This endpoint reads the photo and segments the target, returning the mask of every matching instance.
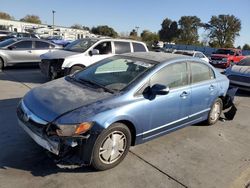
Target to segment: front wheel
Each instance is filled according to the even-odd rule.
[[[112,125],[108,128],[109,129],[104,130],[97,139],[96,143],[93,150],[92,166],[96,169],[99,170],[104,170],[112,168],[119,164],[125,157],[129,150],[129,148],[131,144],[131,134],[129,128],[125,125],[120,123],[116,123]]]
[[[84,69],[85,67],[77,65],[73,66],[72,66],[70,70],[69,74],[73,74],[80,71]]]
[[[217,98],[213,104],[210,110],[207,121],[208,125],[212,125],[216,123],[219,119],[222,112],[223,106],[222,100],[219,98]]]

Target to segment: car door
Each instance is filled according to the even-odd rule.
[[[35,62],[39,62],[41,61],[40,57],[41,55],[53,50],[54,45],[53,47],[50,43],[43,41],[35,41],[35,45],[33,50],[32,52],[34,56],[32,57],[34,58],[33,61]]]
[[[6,50],[6,53],[9,61],[7,62],[12,63],[25,63],[32,62],[33,58],[32,49],[32,41],[28,40],[24,40],[26,41],[19,41],[8,47],[8,50]]]
[[[169,93],[164,95],[157,95],[153,96],[153,98],[146,100],[144,108],[149,109],[146,118],[148,118],[148,125],[144,127],[143,134],[143,139],[148,139],[157,136],[166,132],[174,130],[181,127],[183,125],[188,121],[188,116],[190,112],[191,94],[191,90],[189,84],[189,76],[186,62],[182,62],[169,65],[163,68],[154,75],[150,80],[150,89],[156,85],[161,85],[169,87]]]
[[[99,51],[99,54],[98,54],[91,56],[90,56],[89,60],[90,58],[91,64],[92,64],[105,58],[109,57],[113,55],[112,52],[112,50],[111,41],[106,41],[102,42],[96,45],[93,49],[95,49]]]
[[[214,72],[213,72],[212,68],[205,64],[200,62],[191,62],[187,63],[189,64],[191,72],[191,88],[192,92],[191,103],[191,117],[194,119],[199,118],[205,114],[209,111],[212,104],[216,98],[217,97],[218,89],[218,85],[216,81]]]

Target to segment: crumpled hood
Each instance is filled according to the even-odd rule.
[[[79,85],[69,82],[63,78],[44,84],[39,87],[33,89],[25,95],[24,99],[24,103],[29,110],[42,119],[46,121],[50,122],[54,120],[59,116],[65,113],[86,105],[99,101],[103,99],[107,98],[113,94],[105,92],[101,92],[98,90],[92,89],[85,86]]]
[[[250,76],[250,66],[245,66],[235,65],[233,66],[232,66],[230,71],[233,73],[240,74],[244,74]]]
[[[80,53],[76,52],[75,52],[63,50],[57,50],[52,52],[48,52],[46,53],[41,55],[40,58],[43,59],[63,59],[69,56],[75,55]]]

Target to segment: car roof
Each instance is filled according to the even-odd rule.
[[[58,46],[58,45],[51,42],[47,40],[40,39],[36,38],[30,38],[26,37],[28,38],[10,38],[16,41],[14,42],[21,41],[39,41],[48,43],[52,44],[56,46]]]
[[[160,63],[172,60],[185,59],[194,59],[191,57],[186,56],[179,54],[166,53],[156,52],[135,52],[133,53],[128,53],[122,54],[122,55],[127,57],[143,59],[153,61],[156,63]]]
[[[126,39],[114,38],[105,37],[101,38],[91,37],[89,38],[85,38],[79,39],[77,40],[88,40],[89,39],[89,40],[104,41],[115,41],[128,42],[132,42],[145,44],[143,42],[130,39]]]

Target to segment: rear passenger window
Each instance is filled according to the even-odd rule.
[[[41,49],[45,49],[43,48],[48,49],[50,46],[50,44],[46,42],[38,41],[36,41],[35,44],[36,44],[36,48]]]
[[[132,43],[133,45],[134,52],[146,52],[146,50],[144,46],[145,45],[143,45],[139,43],[133,43],[135,42]]]
[[[115,54],[118,54],[127,53],[131,52],[130,45],[130,43],[128,42],[114,42],[115,48]]]
[[[194,83],[195,83],[208,80],[214,79],[215,77],[213,70],[208,66],[204,64],[200,63],[193,62],[190,64],[191,68],[191,82]]]

